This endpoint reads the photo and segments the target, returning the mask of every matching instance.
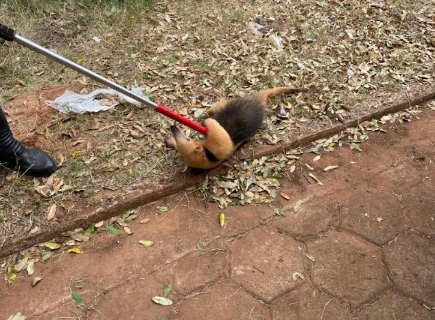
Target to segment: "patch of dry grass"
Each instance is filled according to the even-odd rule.
[[[266,87],[288,85],[312,87],[312,92],[274,99],[272,106],[284,105],[290,115],[290,119],[279,119],[271,109],[264,126],[251,144],[276,143],[294,134],[316,129],[329,121],[324,112],[326,105],[348,117],[367,112],[364,102],[369,98],[382,97],[389,92],[413,85],[433,82],[435,66],[435,11],[432,1],[382,1],[383,8],[374,7],[371,1],[306,1],[302,0],[282,1],[130,1],[123,5],[116,1],[103,2],[79,1],[58,2],[54,0],[28,1],[30,9],[24,9],[23,0],[0,4],[2,23],[15,28],[18,33],[75,61],[82,59],[83,65],[127,87],[141,86],[151,98],[191,118],[218,98],[230,95],[243,95]],[[110,112],[80,116],[50,128],[50,137],[62,142],[63,149],[54,155],[58,161],[63,157],[65,161],[55,177],[72,186],[71,190],[44,198],[35,192],[35,186],[45,184],[46,180],[1,176],[0,205],[2,223],[0,229],[2,236],[11,235],[13,231],[27,232],[38,225],[45,224],[45,214],[51,204],[71,202],[142,181],[151,181],[157,176],[170,174],[171,168],[181,163],[176,154],[162,146],[171,121],[151,111],[122,106]],[[61,84],[73,85],[77,90],[93,91],[99,85],[16,44],[7,44],[0,48],[0,102],[5,102],[35,86]],[[278,52],[268,39],[271,33],[283,39],[283,50]],[[255,36],[246,25],[249,21],[262,25],[263,36]],[[132,137],[132,130],[139,130],[141,138]],[[72,156],[73,150],[82,152],[81,156]],[[72,147],[76,140],[84,141]],[[95,123],[99,123],[99,128],[94,130]]]

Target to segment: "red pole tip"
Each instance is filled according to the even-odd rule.
[[[175,112],[159,104],[158,105],[154,110],[174,120],[187,126],[196,131],[205,135],[207,135],[207,129],[199,124],[186,118]]]

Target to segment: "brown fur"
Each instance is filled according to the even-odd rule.
[[[229,133],[212,117],[221,112],[225,112],[225,108],[228,107],[232,100],[222,100],[217,102],[206,112],[204,124],[207,129],[207,136],[205,139],[194,141],[184,136],[178,128],[174,126],[171,127],[172,133],[166,140],[167,145],[177,150],[185,163],[192,168],[206,169],[210,169],[219,165],[231,155],[243,141],[235,145]],[[267,98],[281,93],[290,92],[299,92],[304,90],[286,87],[279,87],[271,89],[264,90],[243,99],[248,99],[243,102],[256,101],[264,108],[267,106]],[[210,161],[210,157],[207,154],[206,149],[215,157],[217,161]],[[246,117],[254,116],[246,112]]]

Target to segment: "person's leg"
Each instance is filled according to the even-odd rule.
[[[45,153],[37,150],[25,148],[21,143],[14,138],[9,126],[6,118],[1,107],[0,108],[0,168],[2,166],[18,170],[26,175],[38,177],[48,177],[55,171],[56,165],[52,158]]]

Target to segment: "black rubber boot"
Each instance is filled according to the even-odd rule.
[[[52,158],[45,153],[37,150],[25,148],[21,143],[14,138],[2,109],[0,108],[0,165],[19,171],[29,176],[40,177],[48,177],[55,171],[56,165]]]

